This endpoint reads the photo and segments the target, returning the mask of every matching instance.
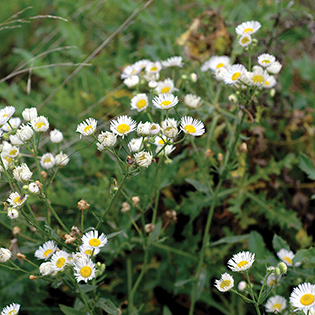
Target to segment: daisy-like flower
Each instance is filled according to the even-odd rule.
[[[59,143],[63,140],[63,136],[62,132],[56,129],[55,129],[50,132],[50,138],[51,142],[55,143]]]
[[[128,88],[132,88],[138,85],[140,81],[140,80],[139,76],[135,75],[133,75],[129,77],[124,80],[123,82]]]
[[[10,250],[5,248],[0,248],[0,262],[4,263],[8,261],[11,258],[12,254]]]
[[[141,70],[141,68],[136,66],[137,65],[129,65],[125,67],[121,75],[121,79],[125,79],[130,77],[134,75],[137,75]]]
[[[88,256],[89,257],[93,256],[92,255],[92,253],[94,257],[96,255],[100,252],[100,248],[94,248],[94,247],[82,244],[79,248],[80,252],[81,253],[82,253]]]
[[[241,35],[245,33],[250,35],[255,33],[260,29],[261,25],[259,22],[255,21],[246,21],[248,22],[243,22],[243,23],[237,26],[235,30],[238,35]]]
[[[256,67],[256,69],[252,72],[248,74],[248,78],[251,85],[256,86],[262,86],[267,79],[269,75],[268,75],[267,71],[260,67]]]
[[[185,133],[194,136],[200,136],[205,133],[205,130],[204,125],[200,120],[194,119],[193,118],[189,116],[184,116],[186,117],[182,117],[181,122],[180,129]]]
[[[293,252],[285,249],[281,249],[278,253],[277,251],[277,256],[288,266],[292,266],[292,263],[293,259],[295,256]],[[296,267],[300,266],[301,262],[300,264],[299,262],[295,264]]]
[[[168,109],[174,107],[178,102],[179,101],[177,97],[172,94],[160,94],[154,98],[153,101],[152,100],[154,106],[160,109]]]
[[[26,163],[22,163],[20,166],[16,167],[13,171],[13,175],[15,179],[19,182],[25,182],[29,181],[32,176],[33,173],[30,170]]]
[[[43,155],[40,162],[42,167],[46,169],[50,169],[51,168],[55,165],[55,159],[53,155],[54,154],[48,153],[47,153]]]
[[[210,69],[210,70],[215,71],[221,68],[229,68],[230,66],[230,58],[227,56],[213,56],[203,64],[201,68],[201,71],[205,72],[206,71]]]
[[[54,268],[53,270],[51,262],[44,262],[46,263],[42,263],[39,268],[39,272],[40,272],[42,276],[47,276],[53,273],[54,272]]]
[[[177,91],[177,89],[175,88],[173,80],[169,78],[168,78],[163,81],[161,81],[157,82],[157,87],[155,89],[158,94],[174,93],[172,92]]]
[[[139,112],[143,111],[144,110],[148,107],[149,103],[147,95],[144,93],[140,93],[142,94],[138,94],[131,99],[131,109],[135,109]]]
[[[162,66],[160,62],[158,61],[156,62],[151,62],[146,65],[145,70],[147,74],[154,74],[159,73],[162,68]]]
[[[3,145],[1,155],[2,158],[8,160],[9,163],[11,164],[14,158],[18,156],[19,152],[19,148],[15,146],[13,146],[9,143],[5,141],[3,141]]]
[[[249,269],[252,265],[255,259],[255,254],[248,252],[243,251],[232,256],[232,257],[228,262],[228,266],[232,271],[239,272],[245,271]]]
[[[21,125],[19,129],[17,130],[16,134],[18,138],[22,141],[22,143],[26,142],[32,139],[34,134],[34,132],[32,128],[28,125],[23,125],[25,124]]]
[[[294,288],[291,294],[290,298],[290,302],[292,306],[296,308],[296,311],[299,310],[307,311],[312,309],[315,305],[315,285],[308,283],[303,283],[298,285],[298,287]]]
[[[98,135],[98,139],[99,143],[97,143],[97,145],[100,144],[105,150],[105,147],[109,148],[114,146],[115,145],[117,140],[117,136],[113,133],[108,131],[104,132],[102,132]],[[102,149],[101,151],[103,151]]]
[[[34,131],[39,132],[44,132],[48,130],[49,128],[49,123],[46,117],[42,116],[40,116],[31,120],[31,124],[34,130]]]
[[[7,170],[9,166],[9,164],[8,160],[4,159],[2,159],[3,164],[5,169]],[[0,173],[4,172],[4,170],[2,164],[0,164]]]
[[[187,107],[195,109],[199,107],[201,104],[201,98],[193,94],[187,94],[184,99],[184,103]]]
[[[12,106],[6,106],[6,107],[0,110],[0,127],[1,127],[11,118],[15,111],[15,108]]]
[[[239,38],[239,43],[242,47],[246,47],[250,45],[252,41],[251,36],[249,34],[245,33]]]
[[[265,81],[263,85],[262,86],[267,89],[273,88],[277,83],[277,82],[274,76],[268,76]]]
[[[132,118],[125,115],[121,116],[118,117],[118,118],[111,121],[110,124],[110,130],[115,134],[123,137],[124,139],[124,136],[130,133],[136,129],[136,123]]]
[[[269,66],[266,69],[269,73],[274,74],[278,74],[280,71],[282,67],[283,66],[279,63],[281,62],[276,61],[274,62]]]
[[[230,274],[226,273],[225,273],[221,275],[221,279],[215,281],[215,285],[214,286],[221,292],[226,292],[232,288],[233,288],[234,284],[234,280],[232,276]]]
[[[100,248],[106,245],[108,241],[107,237],[103,232],[99,237],[98,235],[98,231],[96,230],[92,230],[94,231],[90,231],[84,235],[83,234],[82,240],[83,244],[95,248]]]
[[[70,159],[69,159],[68,155],[64,153],[61,151],[60,153],[55,156],[55,164],[60,167],[62,167],[66,166],[69,162]]]
[[[180,56],[174,56],[172,57],[171,57],[165,60],[166,61],[161,61],[162,65],[164,68],[171,67],[183,67],[182,57]]]
[[[137,139],[136,138],[132,139],[128,144],[128,147],[131,152],[137,152],[144,147],[143,146],[142,144],[143,142],[143,137]]]
[[[162,151],[159,150],[161,150],[161,146],[157,146],[156,151],[157,154],[158,152],[158,156],[165,155],[163,156],[167,156],[169,155],[176,149],[175,146],[171,145],[166,145]]]
[[[144,123],[140,122],[137,127],[137,132],[139,136],[149,136],[150,134],[150,129],[152,124],[150,122],[146,122]]]
[[[151,123],[150,130],[150,135],[155,135],[159,133],[161,128],[160,128],[159,124],[153,123]]]
[[[51,240],[46,242],[36,250],[34,256],[38,259],[43,259],[47,260],[48,259],[55,253],[57,249],[57,245],[52,241]]]
[[[174,138],[178,135],[177,121],[174,119],[172,117],[161,122],[161,125],[164,136],[165,135],[169,138],[173,139]]]
[[[259,55],[258,58],[258,62],[261,66],[266,67],[270,66],[271,65],[275,62],[276,58],[272,55],[265,53],[266,54]]]
[[[92,261],[91,259],[83,259],[81,260],[80,260],[74,264],[74,275],[76,278],[77,282],[79,282],[82,280],[86,282],[89,280],[93,279],[95,276],[95,265]]]
[[[7,214],[8,217],[12,220],[17,219],[19,217],[19,213],[16,209],[10,208],[9,207]]]
[[[272,286],[279,286],[280,284],[281,276],[282,275],[278,276],[277,275],[273,273],[271,274],[267,277],[266,282],[267,286],[271,287]],[[264,281],[265,280],[260,281],[263,283]]]
[[[11,206],[16,207],[20,207],[24,204],[27,199],[28,195],[25,195],[25,194],[21,196],[20,195],[18,192],[12,192],[7,200],[10,204]]]
[[[134,63],[133,66],[140,71],[146,67],[151,61],[147,59],[144,59],[140,60]]]
[[[227,68],[221,68],[217,69],[214,73],[214,76],[217,81],[223,81],[224,79],[225,74],[228,72]]]
[[[37,117],[37,108],[33,107],[34,108],[27,108],[23,110],[22,115],[25,120],[29,122],[35,118]]]
[[[20,140],[18,136],[16,135],[14,135],[10,134],[9,137],[10,143],[15,146],[20,146],[24,144],[24,142]],[[2,130],[1,131],[2,133]]]
[[[228,71],[224,74],[223,79],[226,84],[233,84],[237,83],[242,76],[246,70],[246,69],[243,65],[239,64],[235,64],[230,67]]]
[[[136,163],[141,167],[145,167],[147,168],[152,162],[152,158],[153,158],[151,153],[143,151],[140,152],[135,154],[134,157]]]
[[[167,136],[161,135],[163,136],[159,136],[155,137],[154,142],[155,145],[159,147],[163,146],[169,141],[171,140],[166,137]]]
[[[34,182],[32,183],[30,183],[28,187],[29,192],[33,194],[38,194],[39,192],[39,186]]]
[[[21,119],[18,117],[14,117],[10,119],[7,123],[2,126],[2,128],[4,131],[8,131],[12,130],[11,126],[15,129],[17,129],[21,123]]]
[[[1,312],[1,315],[17,315],[19,311],[20,307],[20,304],[16,303],[13,303],[3,308]]]
[[[93,118],[89,118],[84,121],[85,122],[80,123],[77,127],[76,132],[78,132],[82,135],[79,137],[86,136],[91,136],[96,130],[97,125],[97,121]]]
[[[52,267],[54,271],[59,271],[65,268],[66,265],[68,261],[68,257],[69,255],[66,251],[62,250],[55,252],[52,257],[51,260]]]
[[[268,299],[265,305],[266,309],[267,312],[274,313],[280,313],[285,309],[287,305],[286,300],[284,297],[277,295]]]

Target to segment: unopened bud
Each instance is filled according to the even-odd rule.
[[[129,203],[127,202],[123,202],[122,205],[121,212],[125,213],[126,212],[130,211],[131,207]]]
[[[2,137],[6,140],[9,140],[9,134],[7,133],[3,133]]]
[[[238,101],[238,99],[236,95],[235,94],[231,94],[231,96],[230,94],[228,98],[229,100],[229,101],[233,103],[237,103]]]
[[[14,236],[18,234],[20,234],[21,230],[22,229],[17,226],[15,226],[12,231],[12,232]]]
[[[90,205],[86,200],[82,199],[78,202],[78,209],[81,210],[86,210],[90,208]]]
[[[165,213],[166,217],[170,219],[175,221],[176,223],[177,219],[177,214],[175,210],[167,210]]]
[[[278,265],[278,267],[280,270],[281,274],[286,274],[287,270],[287,266],[284,262],[280,262]]]
[[[191,73],[190,76],[190,80],[195,83],[196,81],[197,83],[198,77],[196,73],[195,73]]]
[[[278,267],[276,267],[275,269],[275,273],[278,277],[281,273],[280,268]]]
[[[150,81],[148,84],[149,88],[153,89],[157,87],[157,82],[155,81]]]
[[[205,153],[206,158],[207,157],[210,157],[214,155],[214,153],[211,149],[207,149]]]
[[[180,77],[184,80],[188,79],[187,78],[187,75],[184,74]]]
[[[41,171],[41,175],[44,180],[47,179],[48,175],[46,171]]]
[[[145,227],[145,231],[148,233],[150,233],[154,230],[155,226],[151,223],[150,224],[146,224]]]
[[[133,206],[138,206],[138,205],[140,201],[140,200],[139,196],[136,196],[132,197]]]
[[[271,88],[269,93],[270,97],[272,97],[272,99],[275,95],[276,91],[273,87],[272,90]]]
[[[221,161],[219,162],[223,161],[224,157],[222,153],[219,153],[218,156],[218,161]]]
[[[240,281],[238,285],[238,290],[240,291],[244,291],[246,289],[247,285],[248,284],[244,281]]]
[[[240,145],[239,150],[241,152],[247,152],[248,151],[247,144],[244,142]]]
[[[26,256],[20,253],[17,253],[16,257],[20,259],[25,259],[26,257]]]
[[[38,277],[34,275],[30,275],[29,278],[30,280],[34,280],[38,279]]]

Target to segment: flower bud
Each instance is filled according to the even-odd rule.
[[[275,269],[275,273],[278,277],[281,273],[280,268],[278,267],[276,267]]]
[[[190,80],[195,83],[196,81],[197,83],[198,77],[196,73],[195,73],[191,73],[190,76]]]
[[[246,289],[247,285],[248,284],[244,281],[240,281],[238,285],[238,290],[240,291],[244,291]]]
[[[287,271],[287,266],[284,262],[280,262],[278,265],[278,267],[280,270],[281,274],[285,274]]]

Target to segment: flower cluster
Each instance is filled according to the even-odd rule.
[[[3,308],[1,312],[1,315],[17,315],[19,312],[20,306],[21,305],[17,303],[13,303]]]

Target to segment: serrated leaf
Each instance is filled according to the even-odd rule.
[[[185,179],[185,181],[193,186],[196,190],[204,193],[208,193],[209,191],[209,189],[203,184],[196,180],[190,178],[186,178],[188,179]]]
[[[303,153],[300,153],[299,156],[299,165],[300,169],[304,171],[308,176],[311,180],[315,180],[315,170],[313,162],[308,156]]]
[[[210,246],[215,246],[221,244],[225,244],[225,243],[229,244],[233,244],[236,243],[241,242],[248,239],[249,238],[249,234],[247,234],[243,235],[230,237],[225,237],[215,242],[210,243]]]
[[[65,306],[65,305],[60,304],[59,306],[62,312],[66,315],[86,315],[89,314],[85,311],[77,310],[73,308]]]
[[[97,302],[96,301],[96,306],[100,307],[101,308],[109,314],[113,314],[114,315],[119,314],[119,310],[118,309],[111,300],[103,298],[99,298]]]
[[[250,238],[249,236],[248,246],[249,250],[253,253],[255,253],[255,259],[263,259],[267,257],[267,256],[271,256],[271,253],[266,249],[263,237],[257,232],[256,231],[252,231],[251,233],[250,231]]]
[[[280,236],[276,235],[274,235],[272,242],[274,250],[277,252],[281,250],[282,248],[286,249],[290,251],[290,248],[286,241],[281,238]]]

